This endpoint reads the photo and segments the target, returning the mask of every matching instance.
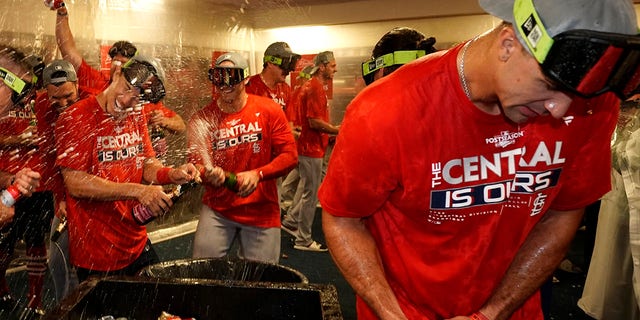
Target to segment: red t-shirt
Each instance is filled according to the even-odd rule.
[[[326,91],[323,87],[322,83],[314,76],[302,86],[298,108],[300,116],[301,133],[298,139],[298,152],[300,155],[314,158],[323,158],[328,144],[328,134],[321,132],[310,127],[308,119],[311,118],[320,119],[329,122],[328,99],[327,101]]]
[[[302,116],[300,114],[300,103],[302,91],[303,86],[297,86],[293,91],[290,98],[289,103],[285,111],[286,116],[288,121],[292,122],[294,126],[301,126],[302,120],[301,121]]]
[[[203,203],[232,221],[259,227],[280,227],[280,212],[275,178],[282,176],[289,172],[297,164],[297,156],[294,139],[284,114],[280,107],[271,100],[263,97],[248,95],[247,103],[240,112],[230,114],[221,111],[215,101],[195,114],[189,122],[189,146],[191,162],[222,167],[225,171],[236,172],[255,170],[262,173],[263,177],[254,192],[247,197],[240,197],[223,187],[215,188],[205,183],[206,190],[203,196]]]
[[[47,98],[46,92],[40,92],[36,98],[36,103],[33,109],[29,106],[22,108],[15,108],[10,111],[8,116],[0,119],[0,136],[16,136],[28,133],[24,132],[31,126],[35,127],[34,135],[38,137],[34,145],[0,145],[0,170],[14,174],[24,168],[29,168],[41,174],[40,186],[34,191],[53,191],[56,197],[56,203],[62,199],[63,191],[62,179],[55,165],[55,152],[53,134],[54,115],[55,111],[47,104],[43,107],[40,101]]]
[[[259,73],[250,77],[246,84],[246,93],[266,97],[271,99],[275,102],[281,106],[282,110],[286,110],[288,105],[291,93],[291,87],[286,83],[277,83],[275,90],[270,89],[264,82],[261,77]]]
[[[78,85],[88,90],[92,90],[91,94],[96,95],[106,89],[110,82],[109,76],[95,69],[88,65],[84,59],[83,59],[81,64],[77,71]]]
[[[57,121],[55,130],[57,154],[57,165],[86,173],[119,183],[141,183],[145,159],[155,156],[151,144],[145,123],[144,116],[132,114],[121,120],[116,120],[101,108],[94,96],[74,104],[62,113]],[[131,216],[132,208],[139,202],[134,199],[126,200],[102,201],[85,198],[77,198],[67,195],[71,261],[74,265],[84,268],[101,271],[116,270],[126,267],[138,257],[144,248],[147,238],[146,228],[136,223]]]
[[[366,219],[366,226],[376,241],[387,279],[408,319],[439,319],[471,314],[481,307],[499,283],[528,234],[548,209],[567,210],[582,208],[596,200],[610,189],[610,140],[618,114],[618,100],[610,94],[588,102],[576,101],[563,120],[543,116],[530,123],[518,125],[505,120],[504,115],[490,115],[481,111],[467,99],[461,87],[456,66],[458,47],[445,53],[429,56],[410,63],[362,91],[348,107],[326,175],[318,193],[323,209],[336,216]],[[543,319],[538,293],[534,295],[510,318],[520,320]],[[358,319],[376,319],[362,300],[358,299]]]

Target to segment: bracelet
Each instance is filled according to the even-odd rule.
[[[478,312],[473,313],[469,318],[472,320],[489,320],[485,315],[478,311]]]
[[[169,184],[173,183],[172,179],[169,176],[169,172],[173,169],[168,167],[159,168],[156,174],[156,179],[159,184]]]

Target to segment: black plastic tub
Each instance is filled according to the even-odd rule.
[[[192,317],[198,320],[213,319],[268,319],[341,320],[342,316],[335,287],[331,285],[292,283],[275,283],[228,280],[192,279],[158,279],[135,277],[111,277],[104,279],[92,278],[84,282],[57,306],[45,315],[44,319],[94,320],[106,316],[123,317],[129,320],[156,320],[163,311],[185,318]]]
[[[204,258],[200,259],[182,259],[163,262],[149,266],[141,270],[139,276],[155,278],[190,279],[230,280],[256,282],[297,283],[302,283],[306,284],[310,281],[302,273],[294,269],[280,265],[248,260],[223,258]]]

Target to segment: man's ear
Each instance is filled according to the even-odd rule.
[[[504,26],[500,31],[498,36],[499,40],[499,50],[498,52],[500,61],[505,62],[513,55],[516,50],[521,50],[522,47],[515,34],[515,32],[512,26]]]

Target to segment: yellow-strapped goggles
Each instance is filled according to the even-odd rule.
[[[387,67],[395,65],[400,65],[405,64],[423,56],[426,55],[425,50],[408,50],[404,51],[396,51],[392,53],[386,54],[374,59],[362,63],[362,75],[366,76],[384,67]]]
[[[24,104],[27,98],[31,96],[35,93],[35,88],[34,83],[38,80],[34,75],[32,78],[32,83],[26,82],[16,75],[6,69],[0,67],[0,77],[3,81],[3,83],[9,87],[12,91],[12,95],[11,100],[14,105],[20,104]]]

